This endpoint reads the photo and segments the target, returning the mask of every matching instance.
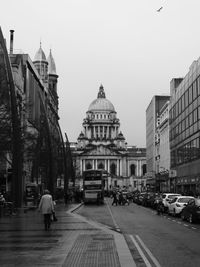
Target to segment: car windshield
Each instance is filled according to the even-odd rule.
[[[175,198],[177,195],[169,195],[168,198],[171,199]]]
[[[177,202],[182,203],[186,203],[192,198],[180,198],[180,200],[179,198]]]

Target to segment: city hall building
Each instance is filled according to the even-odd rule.
[[[146,190],[146,181],[145,177],[146,169],[146,148],[138,148],[135,146],[128,146],[122,133],[120,130],[120,121],[117,117],[117,113],[114,106],[106,97],[103,86],[101,85],[96,99],[90,104],[86,114],[86,118],[83,119],[83,129],[78,138],[76,143],[71,143],[70,145],[72,153],[74,169],[75,169],[77,179],[81,182],[83,171],[90,169],[103,169],[107,175],[108,179],[108,187],[118,186],[121,187],[125,186],[130,187],[134,190]]]

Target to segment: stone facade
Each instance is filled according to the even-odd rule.
[[[122,133],[120,130],[120,121],[117,117],[117,113],[112,103],[106,98],[103,86],[101,85],[96,99],[90,104],[87,112],[86,113],[86,117],[83,121],[83,130],[80,134],[77,140],[77,143],[71,143],[71,150],[77,179],[81,179],[83,171],[89,169],[102,169],[106,171],[108,178],[108,187],[117,186],[131,186],[133,190],[138,188],[138,184],[134,183],[134,179],[140,179],[144,178],[146,171],[146,148],[138,148],[135,146],[128,146]],[[143,186],[144,191],[146,184],[144,181]]]

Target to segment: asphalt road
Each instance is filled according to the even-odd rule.
[[[167,267],[196,267],[200,266],[200,224],[191,224],[181,221],[181,219],[172,217],[166,215],[162,216],[157,215],[155,211],[132,203],[128,206],[111,206],[112,200],[107,197],[105,205],[100,206],[94,205],[90,205],[82,206],[77,212],[83,216],[106,225],[109,227],[121,232],[124,235],[130,250],[138,267],[148,266],[149,267],[153,266],[160,267],[158,266]]]

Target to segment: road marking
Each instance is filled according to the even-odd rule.
[[[191,228],[195,230],[198,228],[192,227]]]
[[[115,219],[109,206],[106,200],[106,204],[112,219],[115,227],[117,231],[120,231],[120,227],[118,225]]]
[[[131,239],[138,251],[141,256],[147,267],[152,267],[152,266],[144,254],[140,247],[135,239],[131,234],[130,237]]]
[[[177,221],[178,224],[183,224],[181,222]]]
[[[190,225],[184,224],[184,226],[188,227]]]
[[[161,266],[158,261],[153,255],[151,252],[144,243],[138,235],[136,235],[136,237],[140,243],[141,245],[149,256],[151,260],[152,260],[156,267],[161,267]]]

